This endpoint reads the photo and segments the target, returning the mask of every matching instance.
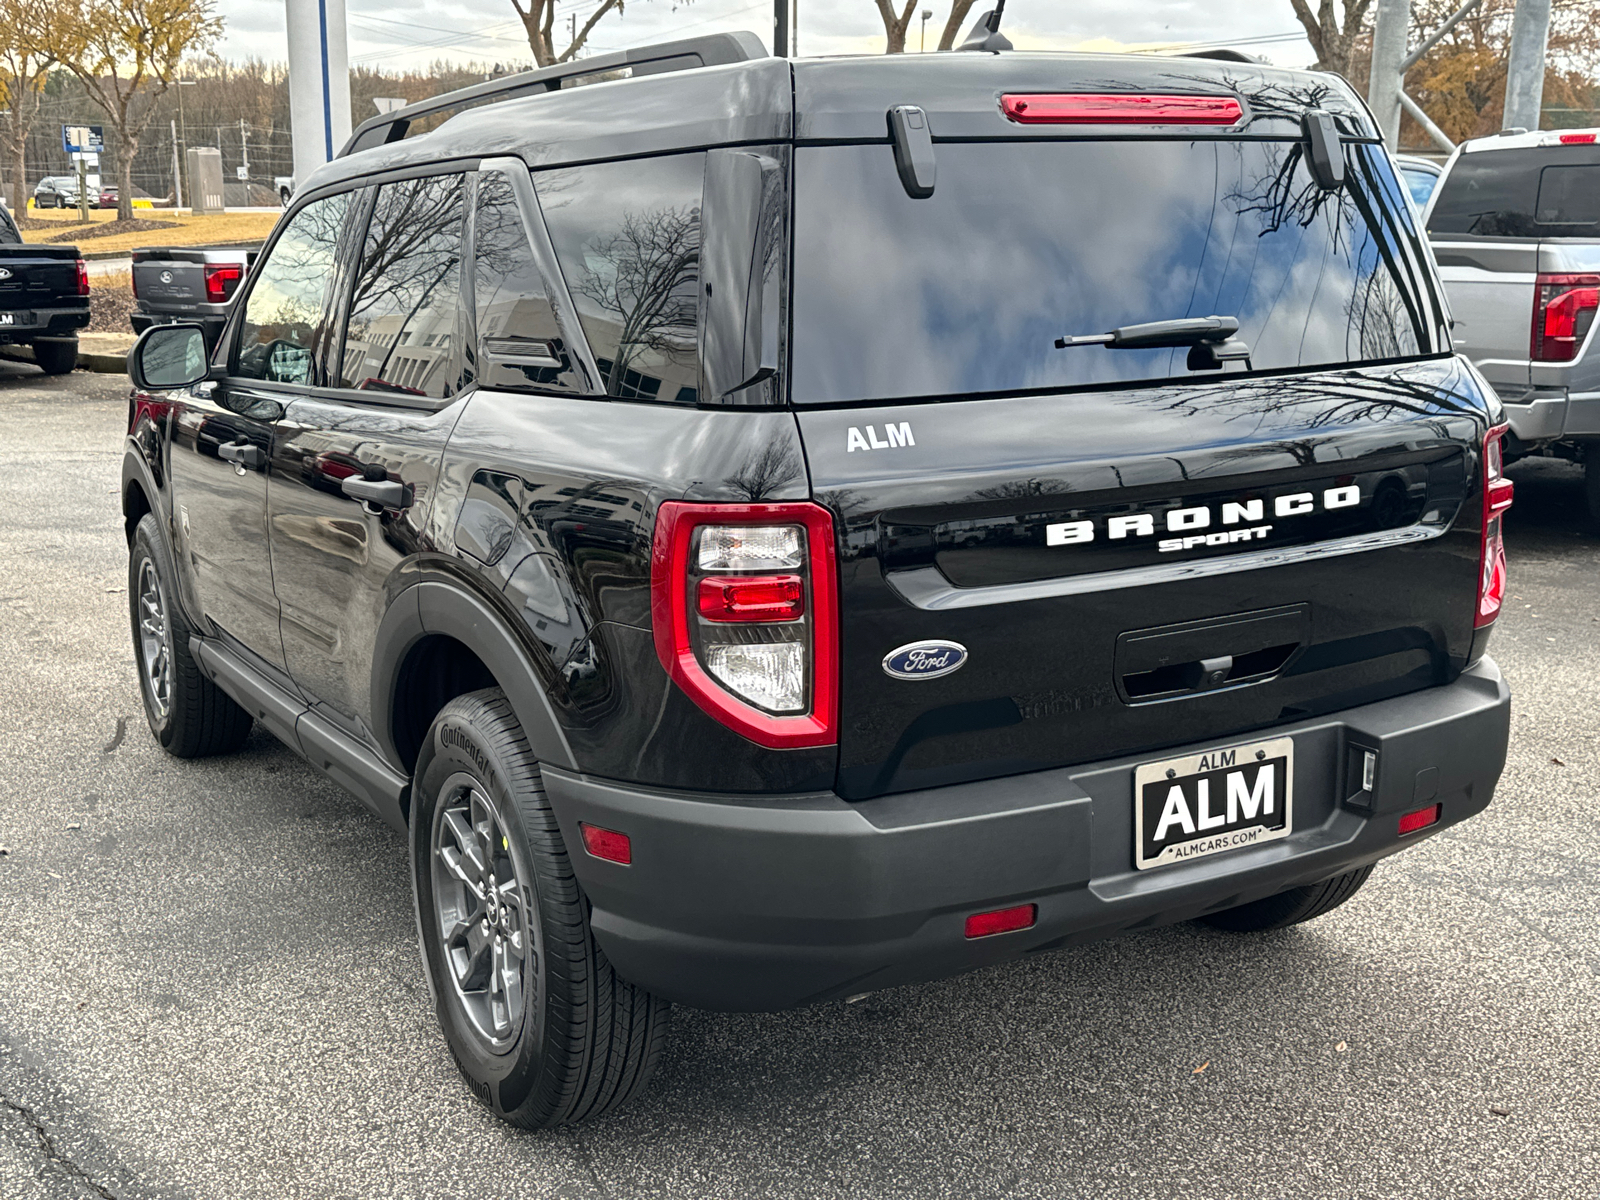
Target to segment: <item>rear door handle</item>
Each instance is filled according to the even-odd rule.
[[[409,507],[413,499],[412,489],[404,483],[387,480],[370,480],[350,475],[341,481],[341,490],[346,496],[389,509],[403,509]]]
[[[262,448],[249,442],[236,442],[219,445],[217,453],[219,458],[229,461],[249,469],[258,469],[265,465],[266,455]]]

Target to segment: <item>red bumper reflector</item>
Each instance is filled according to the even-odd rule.
[[[769,622],[796,620],[805,613],[803,580],[797,575],[742,576],[717,576],[701,579],[698,591],[698,607],[701,615],[710,620],[723,622],[744,621]]]
[[[593,857],[625,865],[631,864],[631,840],[628,834],[589,825],[580,821],[580,827],[587,852]]]
[[[1001,97],[1002,112],[1012,121],[1025,124],[1204,125],[1228,126],[1237,123],[1243,116],[1242,106],[1236,98],[1229,96],[1157,95],[1129,93],[1104,94],[1008,94]]]
[[[1399,834],[1403,835],[1408,834],[1435,824],[1439,821],[1441,814],[1441,805],[1437,803],[1426,808],[1402,816],[1399,821]]]
[[[1034,903],[977,914],[968,917],[965,922],[965,938],[972,939],[1029,928],[1036,923],[1037,907]]]

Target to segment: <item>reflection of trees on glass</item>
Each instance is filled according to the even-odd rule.
[[[464,212],[463,176],[450,176],[394,182],[380,188],[368,228],[350,308],[341,362],[342,386],[443,398],[461,387],[456,321],[460,286],[461,235]]]
[[[697,335],[700,271],[700,225],[705,155],[699,153],[646,160],[543,171],[534,180],[555,249],[610,395],[627,398],[694,401],[698,385]]]
[[[241,335],[237,373],[246,378],[302,383],[310,381],[312,343],[323,312],[326,293],[333,274],[336,246],[348,204],[349,195],[338,195],[311,203],[294,216],[259,270],[248,297]]]

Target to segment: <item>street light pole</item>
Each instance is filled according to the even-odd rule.
[[[182,88],[186,86],[197,86],[197,81],[180,79],[176,81],[180,113],[175,140],[175,159],[177,155],[177,135],[181,135],[183,151],[181,161],[186,172],[187,160],[187,137]],[[182,207],[181,201],[182,189],[179,185],[176,207]]]
[[[1503,120],[1503,129],[1521,128],[1531,131],[1540,129],[1546,53],[1552,5],[1550,0],[1518,0],[1514,13]]]

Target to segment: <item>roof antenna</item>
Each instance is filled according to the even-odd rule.
[[[957,49],[961,51],[975,51],[996,53],[1012,50],[1014,45],[998,30],[1007,0],[999,0],[994,8],[983,13],[969,32],[966,38]]]

